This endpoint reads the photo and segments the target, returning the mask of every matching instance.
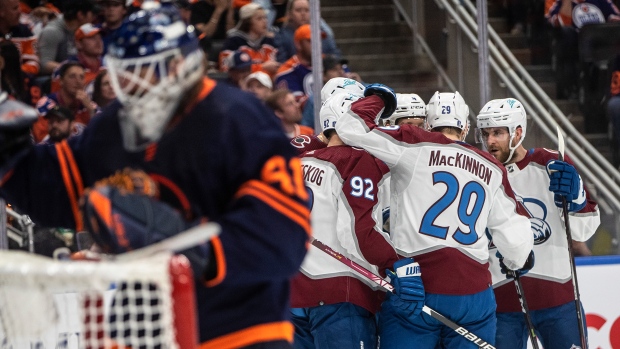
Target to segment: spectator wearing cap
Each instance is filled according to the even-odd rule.
[[[305,24],[310,24],[310,9],[308,0],[289,0],[286,13],[286,21],[278,33],[275,38],[277,51],[277,62],[285,62],[296,53],[296,49],[294,40],[295,32],[299,27]],[[320,27],[325,36],[322,40],[322,53],[340,57],[341,53],[336,45],[332,29],[327,24],[322,18],[320,22]]]
[[[60,90],[43,97],[37,102],[37,108],[41,117],[37,121],[33,126],[33,135],[36,142],[40,142],[47,133],[48,128],[47,121],[44,117],[49,109],[57,105],[65,107],[71,111],[76,123],[87,125],[96,110],[97,106],[92,102],[84,89],[84,69],[78,62],[68,62],[63,64],[59,71],[60,81]]]
[[[77,55],[71,56],[65,61],[52,73],[51,92],[58,92],[60,89],[60,77],[59,72],[66,62],[78,62],[84,69],[84,86],[88,86],[93,82],[102,66],[103,42],[100,33],[100,29],[90,23],[86,23],[79,28],[75,33],[75,44],[78,51]]]
[[[41,32],[38,44],[38,52],[41,64],[41,72],[45,74],[50,74],[64,61],[70,56],[77,54],[74,39],[74,34],[81,25],[93,22],[97,10],[94,3],[90,0],[63,0],[63,12],[64,16],[59,17],[48,24]]]
[[[103,11],[103,24],[100,32],[103,42],[103,54],[107,53],[107,48],[115,32],[122,24],[124,19],[128,12],[124,0],[104,0],[100,2]]]
[[[281,120],[283,129],[286,135],[291,139],[300,135],[313,135],[313,129],[309,127],[298,125],[302,118],[302,115],[299,103],[296,100],[293,94],[288,89],[277,89],[267,97],[266,102],[267,106],[272,109],[275,115]]]
[[[286,88],[291,91],[298,101],[304,102],[312,93],[312,77],[311,56],[312,52],[311,41],[311,30],[310,25],[306,24],[299,27],[295,32],[294,40],[297,53],[281,65],[275,78],[277,88]]]
[[[255,72],[245,77],[245,85],[244,90],[245,90],[253,94],[259,99],[263,101],[270,95],[273,89],[273,86],[271,78],[263,72]]]
[[[353,73],[355,77],[351,76],[351,74],[345,72],[343,65],[347,63],[347,61],[333,56],[324,56],[322,61],[323,65],[323,85],[332,78],[339,77],[347,77],[361,82],[358,73]],[[311,95],[303,106],[302,111],[303,115],[301,125],[307,126],[315,129],[314,106],[313,100],[314,96]]]
[[[73,135],[81,133],[83,129],[82,127],[75,127],[74,117],[71,111],[66,107],[55,105],[47,111],[44,117],[47,121],[48,129],[48,134],[40,143],[48,144],[57,143]]]
[[[239,50],[248,54],[252,60],[252,72],[258,71],[262,71],[271,76],[275,75],[280,65],[275,59],[276,55],[276,51],[272,33],[268,32],[267,18],[265,12],[261,6],[253,2],[242,7],[239,12],[240,21],[235,28],[228,32],[228,37],[224,43],[223,50],[220,54],[220,68],[225,72],[227,68],[223,63],[227,56],[232,55],[234,51]]]
[[[251,58],[249,54],[244,51],[236,51],[225,59],[224,63],[226,67],[228,78],[226,82],[233,86],[240,88],[243,88],[245,83],[245,79],[251,72],[253,63]]]

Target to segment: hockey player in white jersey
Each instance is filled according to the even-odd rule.
[[[389,273],[397,292],[388,296],[385,306],[404,316],[418,315],[424,303],[424,290],[420,276],[399,277],[398,269],[416,265],[410,257],[400,260],[387,235],[381,231],[381,198],[390,190],[384,184],[389,176],[389,169],[385,164],[362,149],[345,145],[335,131],[335,125],[342,114],[348,110],[351,103],[360,98],[347,93],[339,93],[329,98],[321,108],[320,117],[324,135],[329,140],[326,148],[305,152],[302,157],[302,166],[306,188],[310,196],[311,216],[314,237],[332,248],[353,259],[368,269],[385,276],[384,270],[394,267],[398,273]],[[357,274],[353,270],[316,248],[311,246],[301,267],[301,271],[292,283],[292,316],[295,327],[294,348],[376,348],[377,344],[375,315],[386,295],[374,284]]]
[[[414,258],[420,264],[426,295],[426,304],[492,345],[495,339],[495,303],[488,266],[489,251],[485,228],[489,229],[509,268],[515,270],[523,267],[527,260],[531,262],[533,240],[528,219],[517,213],[517,204],[502,165],[489,155],[463,142],[467,129],[468,107],[458,93],[436,93],[427,105],[427,120],[432,132],[408,125],[384,127],[377,127],[374,121],[377,116],[388,117],[395,108],[396,99],[392,90],[384,85],[372,84],[364,90],[367,97],[353,103],[349,112],[343,115],[335,127],[345,144],[362,147],[387,164],[391,172],[391,238],[399,255]],[[417,317],[405,317],[382,308],[379,319],[380,348],[411,348],[414,343],[416,348],[434,349],[439,343],[445,348],[479,348],[474,343],[424,313]]]
[[[420,127],[425,127],[426,121],[426,104],[419,95],[411,93],[405,94],[396,93],[397,103],[396,109],[393,114],[384,120],[386,126],[400,125],[405,123]]]
[[[572,239],[583,242],[591,237],[600,223],[599,211],[596,203],[591,199],[570,159],[566,157],[565,162],[558,161],[558,152],[542,148],[527,150],[522,145],[527,129],[526,111],[518,99],[508,98],[489,101],[481,110],[477,118],[477,138],[489,153],[505,165],[510,183],[518,198],[529,212],[534,239],[534,250],[537,261],[533,269],[521,278],[532,320],[545,349],[559,349],[580,347],[579,329],[576,315],[566,234],[561,209],[561,196],[566,196],[568,204]],[[497,304],[497,348],[521,349],[527,346],[527,330],[514,285],[500,271],[494,249],[491,244],[491,268]]]

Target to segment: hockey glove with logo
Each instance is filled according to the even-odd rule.
[[[535,258],[534,253],[535,252],[531,251],[522,268],[516,270],[512,270],[507,267],[504,263],[504,259],[500,252],[497,250],[496,255],[499,259],[502,274],[506,274],[507,278],[514,278],[514,275],[517,274],[520,276],[527,274],[533,267],[535,263]]]
[[[367,86],[364,92],[364,96],[367,97],[373,95],[377,95],[383,100],[384,104],[384,108],[382,113],[379,118],[383,119],[392,115],[396,109],[397,105],[397,100],[396,95],[393,89],[385,85],[377,83],[375,83]]]
[[[576,212],[582,209],[586,204],[586,196],[582,181],[574,166],[566,162],[556,160],[552,160],[547,163],[546,169],[550,179],[550,183],[549,190],[554,193],[554,201],[557,207],[562,207],[562,197],[565,197],[568,205],[569,212]]]
[[[414,262],[413,258],[406,258],[395,262],[393,266],[394,272],[390,270],[385,270],[394,288],[393,293],[388,291],[386,301],[387,305],[396,308],[407,317],[414,317],[419,315],[424,305],[425,297],[424,287],[422,282],[420,268],[418,263]]]
[[[18,162],[23,157],[28,153],[33,144],[30,135],[30,127],[38,118],[38,114],[35,109],[23,103],[13,100],[9,100],[7,93],[0,92],[0,178],[3,178]]]

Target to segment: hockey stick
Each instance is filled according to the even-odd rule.
[[[509,271],[507,275],[513,278],[515,285],[517,294],[519,299],[526,323],[530,340],[534,349],[539,349],[538,342],[534,327],[532,323],[526,299],[523,291],[523,287],[520,278],[519,274],[515,271]]]
[[[585,332],[578,284],[576,272],[576,266],[575,266],[570,224],[568,212],[568,205],[565,197],[562,195],[562,210],[565,223],[565,228],[568,246],[569,258],[571,269],[573,289],[575,300],[575,305],[581,342],[581,349],[587,349],[587,342]],[[557,126],[558,140],[558,146],[559,160],[564,162],[565,154],[564,138],[558,125]]]
[[[352,269],[389,292],[393,292],[394,288],[391,284],[369,270],[314,238],[311,238],[311,244]],[[495,347],[464,328],[458,325],[434,310],[424,305],[422,311],[452,329],[457,333],[469,340],[483,349],[496,349]]]
[[[216,223],[210,222],[193,227],[174,236],[140,249],[117,255],[115,260],[133,260],[143,258],[157,253],[166,251],[177,252],[187,249],[208,241],[219,234],[221,229],[220,225]]]

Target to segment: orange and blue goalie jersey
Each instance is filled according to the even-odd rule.
[[[116,101],[93,119],[82,135],[51,145],[36,146],[2,183],[0,194],[43,226],[83,228],[77,202],[84,188],[125,168],[131,167],[146,172],[160,186],[160,200],[180,210],[189,221],[205,217],[222,225],[221,235],[212,241],[218,275],[208,280],[196,280],[201,349],[237,348],[257,343],[282,340],[292,342],[294,326],[288,321],[289,283],[298,270],[306,253],[310,231],[309,212],[299,159],[279,125],[260,102],[246,93],[205,79],[203,89],[195,103],[188,106],[185,115],[166,132],[159,141],[143,151],[130,153],[124,149],[118,115],[121,107]]]

